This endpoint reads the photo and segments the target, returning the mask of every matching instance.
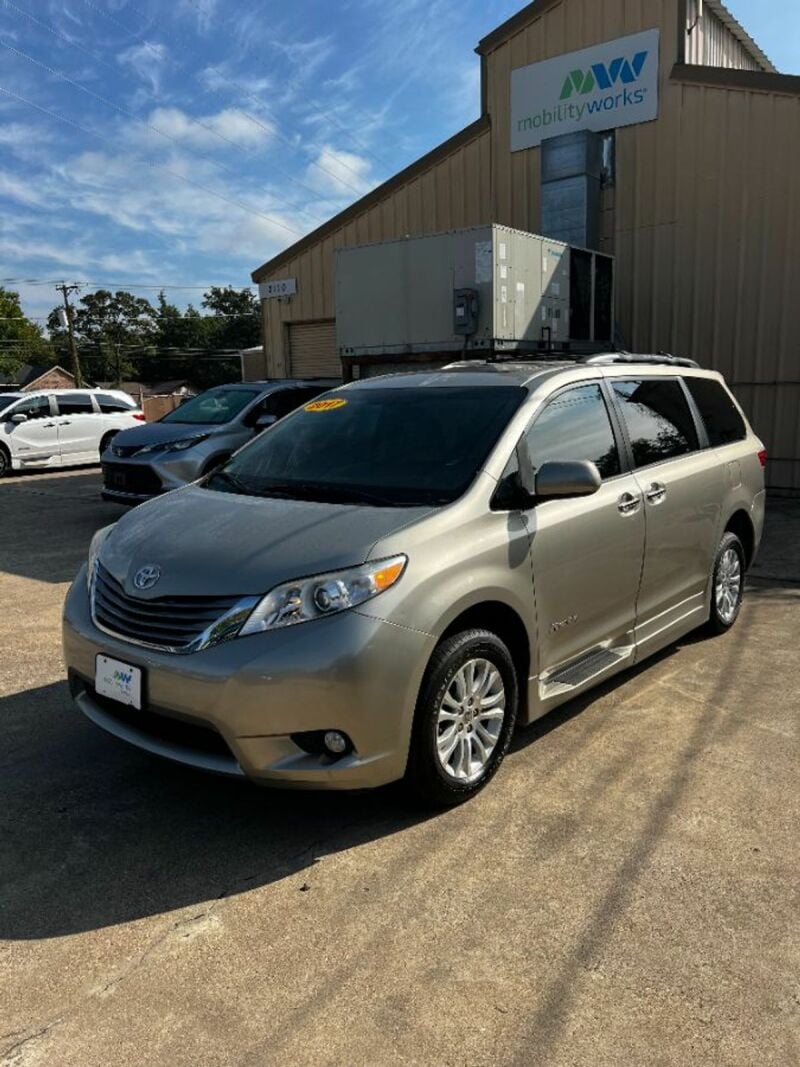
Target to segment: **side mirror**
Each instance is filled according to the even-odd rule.
[[[16,424],[20,424],[28,421],[27,415],[23,413],[16,413],[11,416],[10,421]]]
[[[546,462],[537,470],[535,478],[535,495],[540,500],[560,498],[572,498],[592,495],[598,491],[602,483],[601,475],[593,462],[581,461],[579,462]]]
[[[273,414],[263,414],[256,420],[256,429],[261,430],[265,429],[274,424],[277,420],[277,416]]]

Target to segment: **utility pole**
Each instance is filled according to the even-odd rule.
[[[78,352],[75,339],[72,314],[73,310],[69,300],[70,293],[79,291],[79,285],[62,283],[60,286],[56,286],[56,290],[61,292],[64,300],[66,326],[68,331],[71,360],[71,371],[75,380],[76,387],[80,388],[84,385],[80,364]]]

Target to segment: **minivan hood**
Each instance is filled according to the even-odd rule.
[[[121,582],[129,594],[146,599],[173,596],[223,596],[263,594],[284,581],[362,564],[377,541],[432,512],[431,507],[385,508],[242,496],[211,491],[192,485],[153,500],[129,512],[116,524],[101,550],[101,563]],[[144,593],[133,588],[133,576],[145,565],[157,565],[162,573],[157,585]]]
[[[192,437],[206,435],[220,431],[226,427],[218,424],[185,424],[156,422],[135,427],[121,431],[115,435],[113,445],[128,448],[143,448],[151,445],[183,440]]]

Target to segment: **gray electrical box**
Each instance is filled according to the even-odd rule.
[[[572,250],[564,243],[495,224],[474,228],[336,250],[335,286],[338,351],[341,357],[382,356],[435,353],[517,351],[543,344],[565,344],[571,340]],[[608,306],[597,316],[594,307],[595,253],[583,253],[590,256],[588,307],[584,271],[580,274],[583,317],[581,335],[594,341],[596,321],[609,336],[596,339],[610,343],[613,326],[613,284],[601,287]],[[613,280],[613,259],[597,256],[611,266],[602,276]]]

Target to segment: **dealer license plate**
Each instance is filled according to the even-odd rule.
[[[98,695],[106,697],[141,711],[142,669],[103,655],[96,655],[95,689]]]

